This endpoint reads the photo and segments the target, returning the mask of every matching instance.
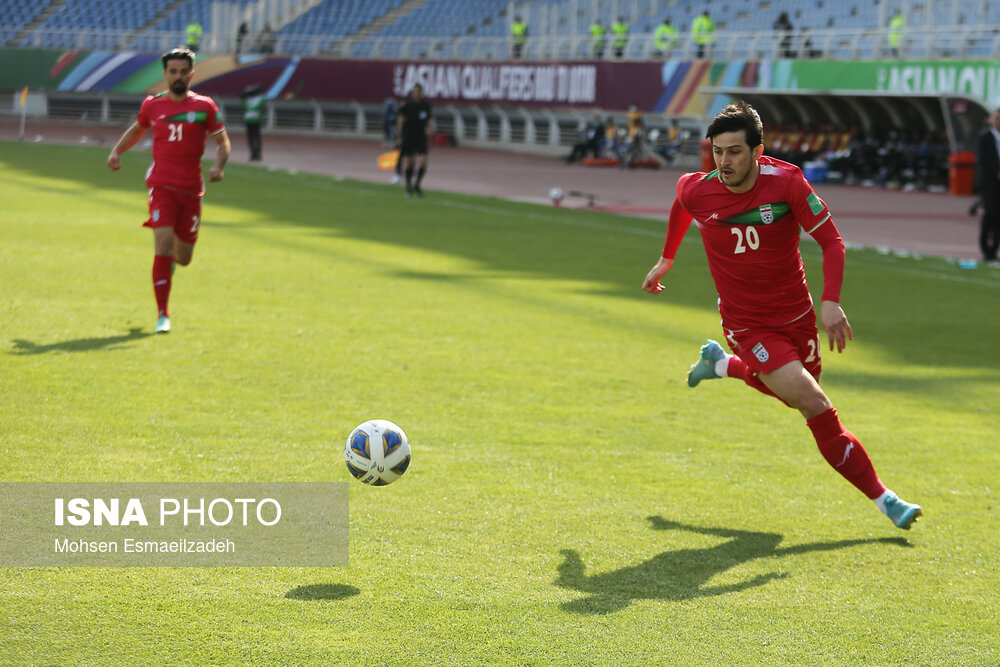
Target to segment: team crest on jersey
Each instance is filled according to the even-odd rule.
[[[196,112],[192,111],[188,113],[188,121],[186,122],[193,123],[194,123],[196,119]]]
[[[765,347],[764,347],[762,343],[759,343],[753,347],[752,351],[755,356],[759,362],[763,363],[767,362],[769,358],[769,354]]]
[[[772,202],[725,217],[725,222],[734,224],[747,225],[769,225],[781,219],[790,212],[790,208],[788,204],[783,202]]]

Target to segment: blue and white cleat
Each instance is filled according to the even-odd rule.
[[[162,333],[169,333],[171,328],[170,319],[165,315],[159,315],[155,329],[155,333],[159,334]]]
[[[703,380],[720,378],[715,369],[716,362],[726,357],[726,355],[719,343],[714,340],[709,339],[706,344],[701,347],[701,357],[697,363],[692,366],[687,375],[687,383],[689,387],[695,387]]]
[[[909,530],[918,518],[922,516],[922,509],[918,505],[909,503],[901,499],[897,496],[891,495],[884,500],[886,514],[898,528]]]

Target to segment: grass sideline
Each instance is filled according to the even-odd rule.
[[[0,286],[0,472],[2,481],[349,481],[341,456],[345,436],[357,423],[376,416],[397,421],[410,435],[414,459],[404,479],[387,488],[350,484],[350,567],[335,569],[257,568],[0,568],[0,664],[762,664],[990,664],[1000,660],[997,485],[1000,357],[990,352],[1000,323],[1000,283],[989,270],[963,271],[943,261],[849,251],[843,302],[857,337],[844,355],[826,353],[824,383],[847,426],[864,441],[887,484],[925,507],[925,517],[909,534],[899,531],[824,463],[798,414],[731,381],[687,389],[683,375],[704,339],[721,335],[703,251],[690,237],[658,298],[638,288],[662,244],[663,222],[433,192],[421,200],[404,201],[400,188],[230,164],[223,184],[210,184],[194,263],[177,271],[172,302],[174,333],[152,336],[151,233],[138,227],[145,213],[142,176],[149,154],[128,153],[117,175],[104,166],[106,150],[2,142],[0,146]],[[822,286],[818,249],[808,241],[802,247],[815,290]]]

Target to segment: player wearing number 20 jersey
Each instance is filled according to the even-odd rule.
[[[174,101],[165,93],[159,95],[147,97],[141,105],[136,121],[140,127],[153,130],[153,162],[147,173],[146,183],[149,188],[164,187],[189,194],[199,196],[204,194],[201,161],[205,148],[207,136],[222,133],[225,129],[217,106],[211,98],[193,93],[181,101]]]
[[[673,259],[680,242],[693,219],[701,233],[710,268],[719,293],[723,326],[731,332],[761,327],[780,327],[813,312],[813,303],[807,286],[804,269],[798,249],[801,231],[809,232],[824,250],[823,301],[839,302],[843,276],[844,244],[825,203],[815,194],[798,167],[763,155],[758,161],[760,172],[756,184],[746,193],[732,193],[721,180],[719,172],[685,174],[678,182],[676,199],[671,212],[663,256]]]
[[[840,303],[846,249],[824,202],[818,198],[797,167],[763,155],[763,126],[757,112],[743,101],[728,105],[713,119],[706,134],[711,143],[716,169],[708,173],[687,173],[679,179],[662,255],[646,276],[642,288],[655,295],[667,289],[659,281],[671,270],[676,253],[693,220],[698,225],[718,294],[723,326],[733,355],[727,355],[716,341],[710,340],[702,347],[699,361],[689,371],[687,383],[692,388],[704,380],[732,377],[778,399],[801,412],[825,460],[843,477],[870,498],[900,528],[908,529],[922,512],[920,506],[902,500],[882,483],[862,442],[844,427],[833,404],[820,386],[820,347],[813,306],[798,248],[803,229],[822,246],[824,283],[820,317],[831,347],[842,352],[853,333]]]

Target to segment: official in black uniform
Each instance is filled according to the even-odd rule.
[[[423,86],[418,83],[412,87],[408,100],[399,108],[397,119],[397,133],[400,143],[400,160],[405,160],[406,195],[410,198],[414,193],[422,197],[421,183],[426,171],[428,147],[428,135],[433,133],[432,107],[423,97]],[[417,164],[416,179],[414,182],[414,156]]]

